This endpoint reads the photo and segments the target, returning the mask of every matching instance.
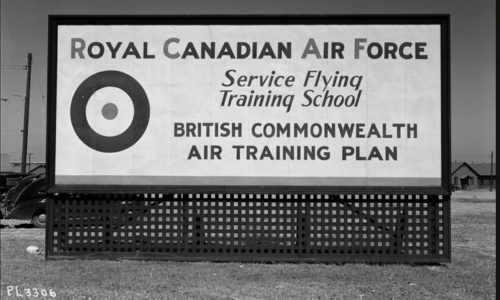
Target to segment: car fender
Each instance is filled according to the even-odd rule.
[[[45,214],[46,208],[46,197],[42,198],[32,198],[14,207],[9,216],[13,219],[27,219],[31,220],[36,212],[44,212]]]
[[[43,192],[41,193],[36,192],[43,186],[44,186],[46,181],[44,177],[33,180],[31,183],[30,183],[19,193],[14,201],[14,207],[19,205],[27,201],[30,201],[30,198],[33,197],[43,198],[45,194],[45,188],[43,188]],[[42,194],[42,196],[38,195]]]
[[[6,203],[13,203],[21,192],[30,184],[35,180],[37,176],[35,175],[29,175],[31,176],[24,177],[16,186],[9,189],[6,195],[5,199]]]

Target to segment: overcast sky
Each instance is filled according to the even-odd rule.
[[[22,133],[24,108],[24,103],[21,96],[25,96],[26,84],[26,70],[17,68],[27,64],[27,53],[32,53],[34,61],[31,84],[31,101],[28,152],[33,153],[31,161],[45,161],[45,151],[47,87],[47,66],[48,16],[70,14],[74,15],[161,14],[451,14],[451,85],[452,129],[452,160],[471,162],[489,162],[492,150],[496,152],[495,145],[495,103],[495,1],[452,0],[448,1],[382,1],[366,0],[332,1],[328,0],[286,1],[253,0],[210,1],[205,0],[193,1],[96,0],[1,0],[1,97],[10,101],[0,101],[1,113],[1,152],[9,154],[11,160],[21,160]]]

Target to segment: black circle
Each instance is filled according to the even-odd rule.
[[[81,141],[91,148],[98,151],[108,153],[118,152],[127,149],[136,143],[143,135],[148,125],[150,116],[150,105],[146,93],[140,84],[132,77],[124,73],[117,71],[104,71],[92,75],[82,82],[75,92],[71,103],[70,114],[73,128]],[[131,125],[122,133],[116,136],[109,137],[101,135],[93,130],[88,122],[86,114],[86,107],[92,95],[97,91],[106,87],[115,87],[124,91],[131,98],[134,108],[134,116]]]

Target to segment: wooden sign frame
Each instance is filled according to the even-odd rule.
[[[223,194],[240,193],[247,193],[270,194],[274,193],[329,194],[378,194],[393,195],[408,194],[431,195],[451,195],[450,169],[451,155],[450,76],[450,20],[449,15],[302,15],[298,16],[268,15],[241,16],[231,15],[227,16],[207,15],[185,16],[171,15],[169,16],[49,16],[48,94],[47,139],[47,177],[49,191],[53,193],[119,193],[123,194],[146,193],[219,193]],[[219,183],[215,184],[180,184],[176,185],[144,184],[58,184],[56,180],[56,154],[58,150],[56,146],[57,117],[58,43],[58,27],[67,25],[81,26],[90,25],[226,25],[230,26],[247,25],[440,25],[440,42],[441,56],[440,61],[441,113],[441,184],[429,186],[415,186],[402,184],[398,185],[317,185],[311,184],[275,185],[251,184],[244,183],[227,185]]]

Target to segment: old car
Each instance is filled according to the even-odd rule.
[[[0,208],[2,218],[29,220],[38,228],[44,228],[46,223],[46,197],[45,176],[43,175],[35,175],[26,177],[20,181],[17,186],[9,190]]]
[[[33,175],[25,176],[26,177],[20,179],[14,186],[10,188],[2,195],[1,204],[1,208],[4,208],[10,204],[11,205],[12,205],[15,199],[23,189],[33,181],[36,179],[37,175],[31,174]],[[5,214],[2,209],[3,216]]]
[[[11,188],[16,186],[22,179],[28,176],[34,175],[35,174],[25,173],[3,173],[1,174],[0,175],[0,192],[3,195]]]
[[[29,176],[35,176],[37,175],[26,173],[7,173],[5,174],[0,174],[0,187],[1,201],[3,201],[6,197],[8,191],[12,188],[17,186],[20,182],[23,179]]]

